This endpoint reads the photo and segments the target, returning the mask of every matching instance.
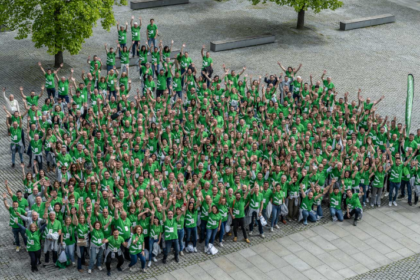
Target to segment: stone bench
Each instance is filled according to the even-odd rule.
[[[188,4],[190,0],[133,0],[135,1],[130,1],[130,8],[134,10],[141,9],[145,9],[158,7],[183,4]]]
[[[210,49],[215,52],[220,51],[240,48],[259,45],[263,44],[274,43],[275,39],[275,36],[271,34],[263,34],[261,35],[250,36],[244,37],[240,37],[236,38],[217,41],[210,42]]]
[[[133,58],[131,56],[131,52],[130,54],[130,60],[129,64],[130,66],[134,66],[138,65],[138,60],[139,58],[137,56]],[[176,59],[179,53],[180,55],[180,50],[176,49],[171,51],[171,55],[170,56],[171,60]],[[120,59],[116,59],[115,65],[118,70],[120,71],[121,63]],[[106,64],[103,64],[102,67],[103,71],[107,69]],[[151,55],[148,55],[148,61],[151,61]],[[118,52],[117,55],[118,57]],[[160,64],[162,64],[161,62]]]
[[[340,22],[340,30],[344,31],[349,30],[366,27],[383,24],[387,23],[391,23],[395,22],[395,16],[390,14],[382,14],[384,15],[373,16],[371,17],[361,18],[350,20]]]

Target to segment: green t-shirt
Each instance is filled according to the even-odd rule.
[[[402,171],[404,166],[405,165],[401,164],[398,166],[394,163],[391,168],[390,171],[390,182],[396,183],[400,183],[402,179]]]
[[[353,194],[352,197],[353,198],[346,198],[346,202],[350,210],[350,211],[357,208],[362,209],[362,208],[359,197],[357,194]]]
[[[383,172],[376,171],[375,174],[374,180],[373,181],[372,186],[378,188],[383,188],[384,186],[384,180],[385,174],[384,170]]]
[[[151,25],[150,23],[147,27],[147,31],[148,37],[152,39],[156,37],[157,29],[157,25],[155,24]]]
[[[93,229],[91,232],[91,241],[94,245],[98,246],[98,247],[102,245],[102,241],[104,238],[104,233],[102,229],[96,230],[98,229]]]
[[[58,82],[58,94],[61,96],[67,96],[69,91],[69,80],[66,79],[63,83],[60,79]]]
[[[63,240],[66,245],[71,245],[75,244],[76,240],[75,235],[76,231],[76,227],[72,224],[71,224],[68,226],[67,227],[64,223],[62,226],[62,230]]]
[[[51,74],[45,73],[45,79],[46,79],[45,83],[45,87],[48,89],[56,88],[55,87],[55,83],[54,81],[55,75],[56,74],[52,73]]]
[[[23,225],[23,223],[21,219],[16,213],[17,212],[22,215],[25,215],[25,213],[24,209],[18,207],[16,211],[13,207],[9,207],[9,212],[10,216],[9,225],[10,226],[13,228],[19,228],[18,223],[22,225]]]
[[[131,237],[131,242],[129,248],[129,253],[132,255],[136,255],[142,252],[143,245],[144,241],[144,237],[143,234],[133,234]],[[138,239],[136,243],[135,245],[134,243],[137,237]]]
[[[206,226],[207,229],[214,229],[218,228],[220,220],[222,219],[221,213],[220,212],[215,214],[212,210],[209,214],[208,220]]]
[[[124,238],[124,240],[128,239],[130,237],[131,223],[131,222],[127,217],[124,222],[120,217],[119,219],[113,220],[113,224],[115,228],[119,230],[119,234]]]
[[[116,65],[115,64],[115,59],[116,55],[115,52],[108,52],[107,55],[107,65],[112,66]]]
[[[342,193],[340,192],[337,193],[339,194],[334,194],[334,192],[333,191],[330,195],[330,207],[337,209],[341,209]]]
[[[119,44],[126,44],[127,42],[127,31],[125,30],[118,30],[118,38]]]
[[[121,245],[126,241],[124,239],[120,234],[116,239],[113,235],[107,238],[108,242],[108,249],[114,252],[116,252],[120,249]]]
[[[164,223],[164,234],[165,240],[171,240],[178,239],[177,225],[176,218],[172,218],[174,219],[166,219]]]
[[[132,41],[140,41],[140,28],[142,27],[138,26],[136,27],[134,26],[131,27]]]
[[[232,212],[236,219],[237,218],[241,218],[245,217],[245,213],[244,208],[245,204],[245,200],[241,197],[239,201],[235,198],[232,203],[233,204],[232,211]]]
[[[27,243],[26,248],[27,246],[27,251],[32,252],[37,251],[41,249],[40,238],[41,238],[41,234],[39,230],[32,232],[28,229],[26,229]]]
[[[316,196],[314,196],[310,199],[308,195],[306,196],[304,196],[306,197],[302,199],[301,206],[300,208],[303,210],[311,211],[312,209],[312,207],[315,201],[314,198]]]
[[[193,228],[197,226],[197,221],[198,211],[195,210],[192,214],[190,211],[188,211],[186,212],[185,219],[185,227],[188,228]]]
[[[273,204],[276,205],[281,205],[283,202],[283,200],[286,195],[284,191],[283,190],[279,190],[281,191],[272,192],[271,196]]]

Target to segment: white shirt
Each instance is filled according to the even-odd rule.
[[[5,101],[6,101],[6,107],[8,111],[12,114],[16,111],[20,112],[19,105],[18,101],[15,99],[12,101],[11,102],[7,96],[6,98],[6,95],[5,90],[3,93]]]

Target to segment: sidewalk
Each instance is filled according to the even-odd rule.
[[[306,279],[330,279],[337,280],[352,277],[416,254],[420,252],[420,207],[410,207],[404,201],[397,207],[383,207],[365,212],[361,221],[356,228],[348,220],[341,223],[329,223],[281,238],[254,246],[243,250],[157,276],[149,280],[178,279],[182,280],[195,279],[205,280],[210,279],[236,279],[240,280],[255,279],[291,279],[295,280]]]

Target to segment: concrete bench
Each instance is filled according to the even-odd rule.
[[[369,17],[356,19],[344,21],[340,22],[340,30],[344,31],[349,30],[366,27],[383,24],[387,23],[391,23],[395,22],[395,16],[390,14],[385,14],[376,16]]]
[[[263,44],[274,43],[275,39],[275,36],[271,34],[264,34],[260,35],[244,37],[240,37],[236,38],[217,41],[210,42],[210,49],[215,52],[220,51],[233,49],[246,47],[259,45]]]
[[[145,9],[158,7],[183,4],[188,4],[190,0],[133,0],[135,1],[130,1],[130,8],[134,10],[141,9]]]
[[[139,58],[137,56],[133,58],[131,57],[131,53],[130,55],[130,60],[129,64],[130,66],[134,66],[138,65],[138,60]],[[180,52],[180,50],[178,49],[173,49],[170,56],[171,60],[176,59],[176,58]],[[120,70],[121,64],[121,63],[120,59],[116,59],[115,65],[118,70]],[[106,63],[102,65],[102,69],[107,69],[106,64]],[[151,61],[151,55],[148,56],[148,61]],[[161,62],[160,64],[162,64]],[[118,57],[118,54],[117,55]]]

